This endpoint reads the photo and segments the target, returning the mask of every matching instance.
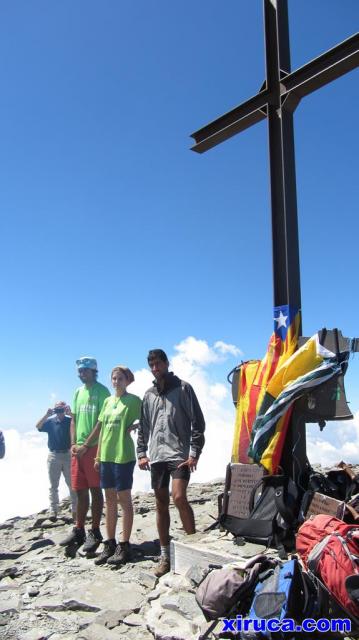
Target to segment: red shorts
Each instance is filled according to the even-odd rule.
[[[71,477],[72,489],[76,491],[92,488],[100,487],[100,477],[99,472],[94,469],[94,461],[97,450],[97,446],[89,447],[80,459],[72,455],[71,464]]]

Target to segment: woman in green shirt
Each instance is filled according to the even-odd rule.
[[[130,558],[130,546],[129,542],[133,523],[133,510],[131,494],[136,457],[134,444],[130,433],[134,426],[134,422],[140,418],[141,404],[140,398],[127,392],[127,386],[134,381],[134,376],[131,370],[124,366],[120,365],[112,369],[111,380],[116,394],[105,399],[98,421],[101,428],[95,464],[95,468],[99,469],[101,486],[105,490],[106,506],[106,526],[108,539],[104,543],[104,549],[95,561],[95,565],[106,563],[116,565],[126,563]],[[116,545],[117,503],[119,501],[122,511],[122,540]]]

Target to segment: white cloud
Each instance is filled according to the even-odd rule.
[[[47,456],[48,452],[46,435],[36,432],[38,431],[21,433],[14,429],[3,430],[6,446],[6,455],[0,462],[0,482],[1,490],[0,513],[0,522],[7,518],[31,514],[48,507],[48,493],[49,487],[47,471]],[[63,478],[60,483],[60,497],[63,498],[69,494]]]
[[[343,460],[348,463],[359,464],[359,411],[357,411],[352,420],[330,422],[328,421],[324,430],[320,433],[317,425],[311,425],[307,426],[307,450],[309,459],[312,464],[319,463],[323,466],[327,467],[335,464]]]
[[[237,356],[242,355],[242,353],[240,349],[234,345],[225,343],[222,341],[216,341],[214,345],[214,349],[218,350],[221,353],[225,355],[230,355]]]
[[[148,369],[142,369],[134,372],[135,381],[132,384],[128,386],[128,391],[142,398],[145,392],[152,384],[153,377]]]
[[[213,348],[210,347],[206,341],[197,339],[191,336],[190,336],[185,339],[175,346],[175,351],[177,351],[179,355],[174,356],[172,360],[174,367],[176,362],[180,362],[190,364],[193,366],[204,366],[217,360],[218,356]]]
[[[175,369],[179,365],[186,368],[195,369],[199,367],[204,367],[211,363],[223,362],[229,355],[238,357],[241,353],[240,349],[234,345],[219,341],[215,342],[212,347],[204,340],[195,339],[192,335],[185,339],[175,346],[175,351],[179,352],[172,359],[172,364]]]

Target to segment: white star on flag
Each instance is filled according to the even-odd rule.
[[[277,330],[282,327],[286,327],[286,321],[288,317],[288,316],[283,315],[282,311],[280,311],[280,313],[278,317],[274,318],[274,320],[278,323]]]

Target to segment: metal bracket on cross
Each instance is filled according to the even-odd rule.
[[[348,405],[344,385],[344,376],[348,365],[344,365],[341,373],[340,373],[307,394],[306,394],[296,402],[296,410],[306,423],[319,423],[320,428],[323,429],[325,425],[325,421],[352,419],[353,416]],[[340,353],[359,351],[359,338],[347,338],[343,336],[341,331],[337,329],[328,330],[324,328],[318,332],[320,344],[327,349],[337,355]],[[309,338],[303,337],[299,337],[299,347],[303,346]]]

